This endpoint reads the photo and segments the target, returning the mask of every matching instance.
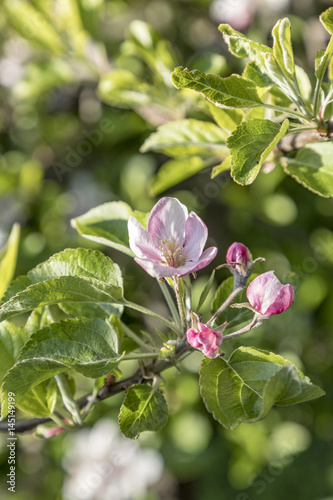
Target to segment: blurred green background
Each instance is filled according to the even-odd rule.
[[[151,196],[150,180],[167,158],[161,154],[140,154],[139,149],[146,138],[158,125],[188,116],[203,118],[202,99],[193,93],[182,94],[171,85],[170,73],[177,64],[223,75],[241,71],[243,62],[230,56],[217,29],[219,22],[227,22],[257,40],[270,43],[270,30],[278,19],[287,15],[292,20],[292,34],[296,60],[311,74],[315,52],[326,45],[327,39],[317,16],[331,5],[331,1],[209,0],[168,1],[104,0],[2,0],[0,12],[0,246],[4,245],[14,221],[22,225],[17,274],[24,274],[33,266],[66,247],[93,246],[71,228],[69,220],[106,201],[123,200],[137,210],[148,211],[158,199]],[[243,424],[235,431],[226,431],[207,414],[199,395],[197,380],[200,355],[193,355],[184,362],[182,377],[172,370],[167,371],[165,389],[171,413],[168,426],[156,435],[148,433],[139,439],[143,446],[152,446],[163,454],[167,473],[159,486],[148,493],[147,499],[271,500],[298,498],[305,500],[333,500],[333,316],[333,200],[317,197],[275,168],[270,174],[261,173],[253,185],[242,188],[231,181],[227,172],[211,181],[208,169],[166,191],[167,195],[175,196],[204,219],[209,229],[209,244],[216,244],[220,250],[215,265],[223,263],[228,246],[234,241],[245,242],[255,257],[264,256],[267,262],[258,266],[259,273],[273,268],[280,279],[292,281],[296,288],[296,299],[292,308],[241,339],[242,344],[273,350],[291,360],[328,393],[320,400],[290,408],[274,409],[264,421],[249,425]],[[60,499],[63,477],[62,458],[68,444],[67,434],[43,441],[28,435],[19,439],[16,500]],[[128,297],[162,311],[164,306],[157,285],[129,258],[103,247],[98,247],[122,266]],[[0,435],[1,499],[11,498],[5,483],[8,471],[6,439]],[[121,396],[97,405],[90,423],[105,415],[116,418]],[[203,270],[194,286],[194,294],[198,293],[205,279]],[[217,272],[215,287],[229,275],[225,269]],[[138,316],[127,313],[126,322],[133,322]],[[226,350],[236,347],[241,341],[235,340]],[[106,76],[112,73],[112,85]]]

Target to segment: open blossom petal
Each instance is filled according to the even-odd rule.
[[[135,261],[151,276],[160,278],[164,277],[183,276],[196,271],[208,265],[216,255],[217,247],[211,247],[203,251],[207,238],[207,228],[202,220],[192,211],[189,216],[187,208],[176,199],[167,197],[161,199],[154,207],[151,212],[148,224],[148,230],[145,230],[137,220],[131,217],[128,224],[130,248],[136,256]]]
[[[179,268],[172,267],[163,265],[159,262],[151,260],[151,261],[144,259],[134,258],[135,262],[141,266],[149,275],[156,278],[167,277],[172,277],[179,274]],[[184,273],[187,274],[189,273]]]
[[[250,284],[247,290],[247,297],[250,303],[258,312],[267,317],[275,314],[279,314],[289,308],[292,303],[294,296],[294,292],[293,287],[289,284],[283,286],[276,276],[275,276],[273,271],[269,271],[255,278]]]
[[[130,217],[128,222],[129,240],[129,244],[132,251],[138,258],[147,258],[159,260],[160,254],[159,250],[156,246],[152,237],[150,233],[142,227],[142,226],[134,217]]]
[[[199,258],[202,253],[207,240],[208,235],[208,231],[206,226],[202,220],[193,212],[191,212],[188,217],[185,224],[185,235],[184,250],[183,254],[186,260],[198,261]]]
[[[160,242],[165,239],[170,242],[173,239],[176,243],[181,244],[184,242],[185,234],[185,225],[188,214],[186,206],[179,202],[176,198],[164,197],[154,206],[149,217],[148,230],[157,242]]]
[[[221,332],[215,331],[210,330],[206,325],[202,323],[198,323],[197,328],[190,328],[187,332],[187,338],[188,342],[193,348],[201,350],[206,356],[213,359],[218,356],[219,352],[219,348],[222,343],[223,338],[223,334]]]
[[[216,257],[218,251],[217,247],[210,247],[204,251],[194,267],[193,268],[193,264],[190,266],[183,266],[191,269],[187,271],[187,272],[183,274],[179,274],[179,276],[183,276],[191,272],[193,273],[198,271],[203,268],[209,265],[212,260]]]

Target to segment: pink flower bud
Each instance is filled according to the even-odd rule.
[[[269,271],[256,277],[250,284],[247,289],[247,297],[252,307],[264,317],[268,317],[275,314],[280,314],[290,307],[293,301],[294,296],[294,292],[293,288],[290,284],[282,285],[278,278],[274,275],[274,271]]]
[[[226,259],[227,262],[233,269],[240,270],[243,268],[246,271],[252,265],[253,261],[252,255],[249,249],[243,244],[238,242],[234,242],[227,250]]]
[[[197,328],[190,328],[187,332],[187,338],[188,342],[193,348],[201,350],[204,354],[206,356],[212,359],[218,356],[219,347],[222,344],[223,336],[222,332],[210,330],[205,324],[199,322],[197,325]]]
[[[43,428],[38,430],[37,434],[47,439],[51,438],[60,434],[61,434],[67,430],[65,427],[56,427],[48,428],[50,427],[45,427]]]

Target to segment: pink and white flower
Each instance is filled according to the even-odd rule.
[[[274,271],[269,271],[256,277],[250,284],[247,289],[246,295],[252,307],[265,318],[269,317],[269,316],[282,313],[291,306],[294,296],[294,289],[290,284],[282,285],[278,278],[274,275]]]
[[[223,339],[223,333],[219,331],[214,331],[209,328],[204,324],[199,322],[195,328],[190,328],[187,332],[187,338],[188,342],[193,348],[201,350],[204,354],[206,356],[212,359],[216,358],[219,354],[219,348],[222,343]]]
[[[179,276],[183,276],[197,271],[205,267],[213,260],[217,253],[217,247],[211,247],[204,250],[208,234],[207,228],[203,221],[193,212],[188,213],[187,208],[175,198],[165,197],[158,201],[151,211],[148,223],[148,231],[134,218],[130,217],[128,222],[129,240],[129,245],[135,256],[135,261],[150,275],[157,278]]]

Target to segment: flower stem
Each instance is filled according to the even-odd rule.
[[[224,335],[223,342],[230,339],[247,332],[256,326],[258,326],[259,321],[258,321],[260,316],[257,314],[256,314],[250,323],[241,329],[232,333],[229,334],[225,336]]]
[[[234,289],[229,296],[218,309],[210,319],[207,323],[207,325],[210,329],[214,324],[219,315],[229,306],[234,299],[244,288],[243,286],[239,286],[235,288]]]
[[[135,360],[149,358],[158,358],[159,354],[159,352],[147,352],[145,353],[137,353],[126,355],[122,357],[122,361],[125,360]]]
[[[108,381],[100,388],[96,397],[94,400],[94,404],[120,393],[124,391],[133,385],[149,382],[149,377],[144,378],[142,375],[142,370],[138,369],[134,374],[127,378],[110,384]],[[147,373],[158,374],[171,367],[174,366],[175,362],[182,359],[183,355],[188,355],[188,350],[189,347],[185,339],[177,344],[176,352],[172,360],[153,360],[147,367]],[[19,433],[34,429],[37,426],[51,421],[51,417],[46,417],[42,418],[33,418],[29,420],[17,421],[15,430]],[[84,396],[76,402],[80,408],[84,408],[90,400],[91,394]],[[8,421],[6,420],[0,422],[0,432],[8,432]],[[158,353],[142,353],[143,356],[147,358],[150,356],[158,357]],[[57,425],[66,426],[64,422],[60,421]],[[129,355],[122,359],[129,359]],[[138,355],[135,355],[135,359],[138,359]],[[52,420],[56,421],[54,417],[52,415]]]
[[[150,347],[136,334],[128,327],[125,323],[121,322],[122,327],[126,335],[130,338],[138,345],[144,349],[146,351],[150,351]]]
[[[123,303],[124,306],[130,308],[159,320],[167,326],[173,331],[178,334],[179,332],[179,328],[173,323],[156,313],[140,305],[126,300]]]
[[[186,323],[185,310],[183,301],[183,297],[180,291],[179,283],[179,279],[178,276],[175,276],[171,279],[173,280],[177,303],[180,316],[182,329],[182,335],[183,337],[186,329]]]
[[[180,331],[181,327],[180,317],[176,306],[169,291],[167,284],[163,281],[163,282],[158,279],[157,280],[157,281],[160,287],[172,315],[173,319]]]

